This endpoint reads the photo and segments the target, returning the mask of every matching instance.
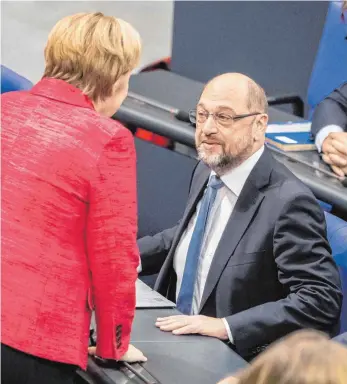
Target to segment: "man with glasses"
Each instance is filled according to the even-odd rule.
[[[196,109],[190,112],[190,119],[196,126],[196,145],[200,160],[192,177],[187,205],[183,217],[175,227],[153,236],[140,239],[139,244],[144,275],[160,271],[155,289],[177,303],[177,308],[183,315],[157,319],[156,326],[163,331],[170,331],[177,335],[186,334],[199,334],[218,338],[227,342],[246,358],[252,357],[273,341],[299,328],[317,328],[333,335],[337,333],[342,296],[338,272],[327,241],[324,215],[311,192],[285,167],[274,159],[264,145],[268,118],[266,97],[262,88],[251,79],[241,74],[232,73],[219,76],[210,81],[203,91]]]

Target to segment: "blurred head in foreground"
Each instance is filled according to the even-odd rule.
[[[302,330],[291,334],[270,346],[266,351],[261,354],[244,370],[235,376],[226,379],[218,384],[343,384],[347,383],[347,348],[329,339],[326,335],[316,331],[306,330]]]

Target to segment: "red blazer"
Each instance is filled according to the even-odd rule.
[[[50,360],[77,365],[86,369],[91,308],[95,305],[98,334],[97,354],[104,358],[118,359],[127,351],[135,307],[135,285],[139,255],[136,241],[137,229],[136,164],[134,144],[131,133],[117,122],[96,113],[90,100],[76,88],[61,80],[43,79],[30,91],[6,93],[1,96],[2,110],[1,122],[2,166],[2,221],[2,311],[1,315],[2,343],[29,354]]]

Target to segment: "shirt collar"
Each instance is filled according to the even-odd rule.
[[[224,174],[221,179],[226,186],[227,186],[238,198],[246,181],[251,172],[263,153],[264,151],[264,146],[263,146],[258,150],[251,156],[245,161],[237,167]],[[211,171],[211,175],[215,175],[215,171]]]
[[[65,81],[58,79],[48,78],[44,78],[38,82],[30,91],[33,94],[41,96],[68,104],[74,105],[85,108],[94,109],[93,103],[81,90]]]

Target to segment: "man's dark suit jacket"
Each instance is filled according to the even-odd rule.
[[[311,132],[315,137],[320,130],[326,126],[331,125],[335,125],[340,126],[347,133],[347,83],[344,83],[343,85],[335,90],[318,105],[315,110],[313,115],[311,128]]]
[[[332,336],[338,333],[342,295],[338,270],[333,260],[326,236],[326,227],[324,215],[311,192],[290,171],[271,156],[270,151],[266,149],[248,178],[234,208],[214,256],[205,286],[199,314],[227,319],[233,336],[236,349],[242,356],[249,356],[255,353],[271,342],[299,328],[313,328],[325,331]],[[160,270],[156,285],[157,291],[175,301],[176,277],[173,267],[173,258],[180,239],[205,189],[211,170],[200,162],[194,172],[187,205],[182,220],[173,228],[164,231],[152,237],[144,237],[138,241],[144,274],[156,273]]]

